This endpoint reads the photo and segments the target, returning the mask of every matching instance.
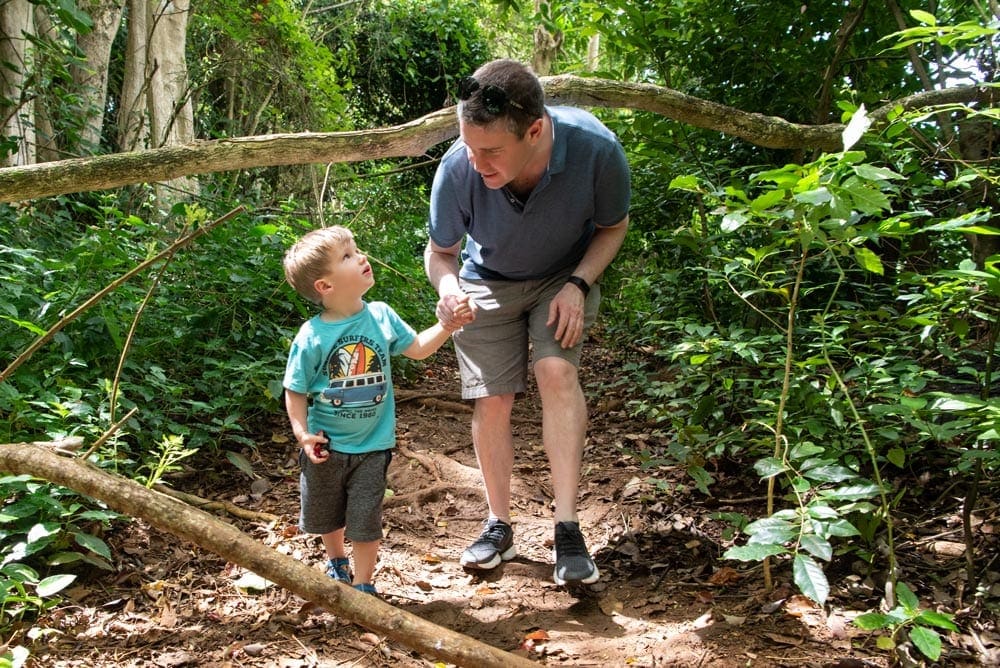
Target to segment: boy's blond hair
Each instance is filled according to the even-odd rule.
[[[321,303],[321,298],[314,288],[314,283],[330,270],[330,254],[341,249],[353,239],[353,233],[343,226],[331,226],[310,231],[299,239],[285,254],[283,264],[286,280],[302,297],[316,304]]]

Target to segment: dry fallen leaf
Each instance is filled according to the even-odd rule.
[[[801,645],[803,641],[801,638],[775,633],[765,633],[764,635],[774,642],[779,644],[793,646],[797,646]]]
[[[611,594],[600,599],[599,604],[600,609],[605,615],[610,616],[617,613],[621,613],[624,607],[622,602],[618,600]]]
[[[809,598],[802,595],[793,595],[786,601],[785,608],[786,613],[794,617],[800,617],[808,613],[816,612],[820,610],[819,606]]]
[[[714,602],[714,594],[709,591],[699,591],[694,594],[696,601],[703,604],[710,604]]]
[[[709,583],[714,585],[721,586],[736,583],[741,579],[741,575],[734,569],[730,567],[722,567],[710,576],[708,580]]]

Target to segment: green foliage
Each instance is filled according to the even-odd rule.
[[[470,2],[404,0],[390,3],[372,3],[355,17],[351,55],[345,59],[357,93],[354,100],[359,124],[390,125],[412,120],[451,104],[456,81],[490,58],[489,52],[478,23],[482,4]]]
[[[199,83],[196,118],[202,129],[199,136],[216,137],[240,136],[278,132],[349,130],[345,119],[346,103],[344,91],[350,84],[338,76],[336,68],[340,63],[337,51],[324,47],[322,37],[328,28],[291,0],[272,0],[260,3],[238,3],[213,0],[195,5],[189,32],[189,53],[198,55],[189,59],[190,77]]]
[[[83,564],[89,564],[105,570],[113,570],[109,548],[96,533],[118,518],[118,514],[102,508],[68,490],[25,476],[5,476],[0,479],[0,494],[5,500],[0,507],[0,629],[13,621],[32,616],[59,603],[55,595],[74,581],[76,576],[69,571]],[[41,572],[49,573],[42,578]]]
[[[897,588],[899,604],[887,613],[868,613],[858,616],[853,623],[861,629],[874,631],[888,629],[892,633],[883,643],[883,638],[879,638],[878,646],[883,649],[895,650],[899,643],[898,635],[906,629],[910,641],[921,653],[933,662],[939,660],[942,652],[942,640],[936,628],[954,632],[958,631],[951,614],[921,608],[919,599],[905,583],[899,581]]]

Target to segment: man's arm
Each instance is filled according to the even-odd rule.
[[[584,256],[573,273],[586,281],[588,285],[592,285],[601,275],[614,259],[622,246],[628,229],[629,219],[627,215],[623,220],[613,226],[596,228],[593,238]]]
[[[439,295],[436,311],[436,315],[444,327],[452,331],[475,319],[475,305],[464,294],[459,284],[458,275],[458,259],[461,242],[451,247],[441,247],[430,239],[425,249],[424,258],[425,271],[431,284]]]
[[[564,348],[571,348],[581,340],[584,328],[584,305],[586,296],[580,288],[568,282],[550,303],[547,324],[549,326],[556,325],[555,337]],[[623,220],[613,226],[598,227],[584,256],[573,273],[591,285],[598,279],[620,250],[627,232],[629,219],[627,215]]]

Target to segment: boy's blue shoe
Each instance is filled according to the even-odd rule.
[[[349,559],[342,557],[328,560],[326,567],[326,574],[335,580],[343,582],[350,585],[353,579],[349,567]]]
[[[377,597],[379,596],[378,592],[374,585],[367,583],[363,583],[355,585],[354,584],[354,588],[360,592],[373,595]]]

